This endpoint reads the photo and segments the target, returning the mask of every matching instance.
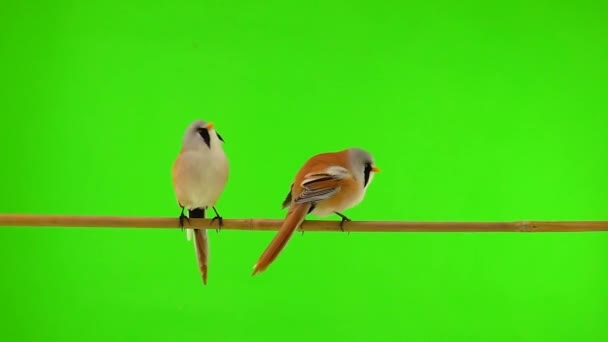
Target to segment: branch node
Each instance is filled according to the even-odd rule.
[[[529,221],[521,221],[516,224],[517,228],[518,231],[523,232],[532,232],[534,227],[534,225]]]

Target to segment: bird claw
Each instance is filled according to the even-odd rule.
[[[218,222],[218,227],[216,230],[217,234],[223,227],[223,219],[218,212],[215,207],[212,207],[216,216],[211,220],[211,225],[213,225],[213,223],[217,218]]]
[[[211,225],[213,225],[213,222],[216,220],[218,220],[218,229],[217,227],[216,232],[220,233],[219,232],[223,227],[223,218],[221,216],[217,215],[211,221]]]
[[[188,221],[188,224],[190,224],[190,222],[189,218],[185,215],[184,216],[183,210],[179,217],[179,226],[182,232],[184,231],[184,221]]]
[[[344,231],[344,224],[345,222],[349,222],[352,220],[346,217],[343,217],[340,223],[340,229],[343,233]]]
[[[344,232],[344,222],[348,222],[352,220],[350,219],[344,215],[338,212],[333,212],[336,214],[341,217],[340,228],[341,231]]]

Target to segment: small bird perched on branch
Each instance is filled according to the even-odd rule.
[[[374,173],[380,171],[374,164],[373,156],[367,151],[357,148],[351,148],[342,151],[318,154],[309,159],[298,172],[287,196],[283,202],[283,208],[289,207],[285,220],[275,236],[254,266],[253,275],[263,271],[275,260],[293,233],[304,220],[305,216],[310,213],[322,217],[335,214],[341,217],[340,228],[344,231],[343,226],[345,221],[351,221],[341,212],[360,203],[364,197],[366,190],[373,178]]]
[[[179,218],[179,224],[183,229],[184,221],[190,218],[205,218],[205,212],[208,208],[212,208],[216,215],[211,222],[212,224],[217,218],[220,230],[224,222],[216,209],[215,205],[223,190],[227,181],[229,170],[227,158],[222,147],[224,141],[219,133],[213,129],[213,123],[208,123],[202,120],[197,120],[188,126],[183,137],[182,147],[178,156],[173,165],[172,172],[172,179],[175,192],[181,211]],[[207,267],[209,250],[206,229],[193,229],[192,233],[188,228],[187,235],[189,241],[194,234],[194,243],[198,262],[203,282],[207,284]],[[184,209],[188,210],[189,218],[184,215]]]

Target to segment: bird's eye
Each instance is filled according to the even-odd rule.
[[[197,131],[198,133],[202,138],[207,146],[210,147],[210,138],[209,131],[205,128],[197,128]]]
[[[367,162],[363,165],[365,165],[364,174],[364,188],[368,184],[372,167],[370,162]]]

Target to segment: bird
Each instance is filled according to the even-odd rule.
[[[301,225],[308,213],[320,217],[324,217],[335,214],[341,218],[340,229],[344,232],[344,223],[352,220],[343,214],[344,211],[357,205],[362,201],[375,173],[380,172],[379,168],[375,165],[373,157],[370,152],[357,147],[353,147],[344,150],[317,154],[307,160],[297,173],[288,193],[282,204],[282,209],[289,208],[285,218],[278,232],[261,255],[254,266],[252,276],[265,270],[274,261],[285,246],[295,230]]]
[[[205,218],[205,212],[208,208],[212,208],[215,214],[211,224],[217,219],[219,230],[223,225],[223,219],[218,212],[215,206],[227,183],[229,172],[229,165],[227,157],[223,149],[224,139],[214,128],[214,124],[203,120],[197,119],[187,127],[183,136],[182,146],[172,168],[172,181],[178,204],[181,209],[179,217],[179,226],[183,230],[185,219],[190,223],[189,218]],[[207,285],[207,267],[209,254],[208,241],[206,229],[198,229],[186,230],[188,241],[194,235],[194,243],[199,269],[201,273],[203,284]],[[184,210],[188,210],[188,216],[184,215]]]

